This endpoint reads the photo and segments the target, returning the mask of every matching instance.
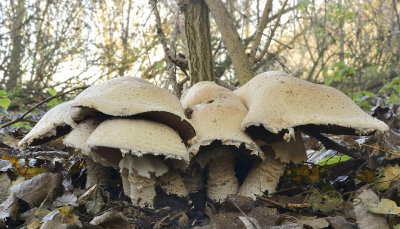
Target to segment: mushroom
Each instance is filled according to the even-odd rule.
[[[74,121],[74,122],[83,120],[83,116],[87,116],[87,112],[81,109],[75,110],[77,111],[69,115],[69,111],[74,101],[69,101],[60,104],[54,107],[47,112],[39,121],[34,127],[18,144],[19,147],[25,147],[29,145],[39,145],[57,138],[62,136],[66,134],[71,131],[71,124],[65,119],[70,119]]]
[[[113,183],[113,179],[112,176],[114,169],[118,169],[118,164],[111,163],[95,153],[92,152],[86,144],[86,142],[90,135],[100,123],[102,119],[94,118],[90,118],[83,121],[65,137],[63,141],[64,145],[74,148],[75,150],[79,150],[84,159],[86,164],[87,174],[86,187],[88,188],[96,184],[100,186],[101,185],[108,185]]]
[[[154,121],[139,119],[116,119],[103,121],[93,132],[89,137],[86,143],[89,147],[91,151],[100,155],[112,163],[118,163],[120,168],[125,193],[132,199],[133,203],[137,203],[141,206],[153,207],[153,201],[156,194],[155,189],[157,178],[167,173],[170,168],[186,169],[189,159],[189,155],[185,145],[182,141],[177,132],[168,126]],[[174,169],[170,170],[174,173],[172,177],[177,180],[182,179],[181,182],[177,181],[175,184],[183,186],[183,178],[177,175]]]
[[[291,139],[289,142],[283,141],[283,140],[268,144],[263,143],[261,147],[265,155],[265,159],[263,161],[255,163],[246,177],[238,192],[239,195],[250,197],[255,199],[257,195],[262,195],[266,190],[270,194],[275,192],[280,178],[284,173],[285,163],[293,162],[296,163],[307,160],[306,152],[302,138],[301,133],[296,131],[295,135],[295,139]]]
[[[345,94],[334,88],[309,82],[289,75],[281,72],[266,72],[256,76],[240,88],[234,91],[235,94],[241,97],[243,101],[250,110],[242,122],[242,129],[244,130],[254,138],[271,133],[276,135],[280,134],[285,135],[289,138],[294,138],[294,128],[316,131],[321,133],[340,134],[352,134],[367,135],[375,133],[383,133],[388,131],[388,126],[381,121],[368,115],[349,98]]]
[[[167,90],[156,86],[143,79],[132,77],[118,77],[92,86],[81,92],[74,100],[71,113],[77,113],[73,110],[81,108],[91,109],[101,113],[106,116],[129,117],[135,116],[137,118],[142,118],[155,120],[168,125],[177,131],[185,143],[195,136],[195,131],[185,116],[184,112],[178,98]]]
[[[276,154],[272,148],[268,147],[269,148],[263,148],[265,156],[265,159],[254,164],[251,169],[243,183],[240,187],[238,193],[240,195],[248,197],[255,199],[257,195],[262,195],[266,190],[269,193],[274,193],[280,178],[284,172],[285,164],[278,159],[275,158],[275,154]]]
[[[197,133],[196,137],[189,141],[189,151],[195,162],[199,164],[201,168],[205,168],[208,164],[207,190],[207,194],[210,199],[217,202],[221,202],[230,194],[236,194],[239,186],[234,167],[235,158],[240,153],[245,154],[256,159],[263,158],[263,154],[260,148],[241,130],[240,126],[241,122],[247,113],[247,109],[238,97],[229,90],[217,85],[212,82],[199,82],[187,91],[182,97],[181,102],[184,108],[190,111],[190,119]]]
[[[275,152],[275,158],[283,162],[293,161],[298,162],[307,158],[305,152],[304,146],[300,132],[313,133],[346,134],[380,134],[388,131],[388,125],[368,115],[343,93],[334,88],[305,81],[281,72],[267,72],[258,75],[238,89],[233,92],[240,97],[249,110],[241,125],[243,130],[261,145],[269,145]],[[255,197],[249,187],[258,183],[251,183],[257,180],[257,174],[265,170],[266,177],[269,172],[264,169],[269,167],[268,163],[279,164],[270,160],[265,160],[259,166],[258,172],[250,172],[239,192],[246,195]],[[264,185],[263,191],[274,191],[279,178],[275,176],[277,180],[272,182],[275,186]],[[283,163],[282,168],[278,169],[278,173],[283,173]]]

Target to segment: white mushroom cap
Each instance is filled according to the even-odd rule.
[[[180,135],[185,142],[195,136],[195,131],[185,116],[184,111],[177,97],[165,89],[160,88],[140,78],[128,77],[118,77],[92,86],[83,91],[75,98],[73,106],[91,108],[107,115],[124,117],[138,115],[148,118],[154,119],[170,126],[177,130]]]
[[[39,121],[34,127],[18,144],[19,147],[24,147],[28,145],[37,145],[51,140],[62,136],[70,132],[71,128],[65,120],[68,118],[69,120],[69,111],[74,101],[69,101],[60,104],[54,107],[47,112]],[[82,115],[86,112],[80,109],[79,108],[80,113],[74,113],[71,118],[76,121],[82,120]]]
[[[135,119],[113,119],[102,122],[93,132],[89,137],[86,143],[92,151],[98,153],[105,158],[115,163],[119,163],[119,160],[122,158],[121,153],[134,155],[140,157],[144,155],[148,155],[161,156],[167,159],[172,159],[182,164],[184,168],[189,161],[189,156],[187,150],[178,133],[168,126],[157,122],[147,120]]]
[[[262,152],[252,139],[241,130],[240,124],[247,113],[247,109],[241,101],[239,97],[234,94],[231,91],[212,82],[201,82],[196,84],[186,92],[181,101],[184,108],[191,108],[192,111],[190,119],[197,133],[196,137],[189,141],[190,146],[189,150],[194,156],[198,152],[201,146],[209,145],[215,141],[220,141],[224,145],[233,145],[239,148],[242,143],[245,146],[246,150],[249,150],[251,155],[263,157]]]
[[[86,142],[90,135],[97,127],[100,124],[101,120],[97,118],[90,118],[83,121],[65,137],[63,141],[64,145],[80,150],[83,155],[89,156],[90,154],[90,149],[86,144]]]
[[[278,134],[283,130],[291,130],[295,127],[316,128],[319,132],[339,134],[371,134],[376,131],[380,133],[388,131],[388,126],[383,122],[368,115],[343,93],[336,89],[328,86],[311,83],[281,72],[266,72],[256,76],[240,88],[233,92],[240,96],[245,104],[249,108],[249,112],[242,122],[242,128],[245,130],[252,126],[262,126],[268,131],[274,134]]]
[[[230,90],[220,86],[213,82],[207,81],[202,81],[200,82],[199,82],[194,85],[184,93],[181,99],[181,101],[183,108],[191,108],[198,104],[207,104],[216,99],[225,99],[232,96],[232,91],[230,91]]]
[[[84,155],[91,158],[94,162],[99,163],[104,166],[110,166],[116,169],[118,168],[118,163],[112,163],[95,153],[93,153],[87,145],[86,142],[90,135],[97,127],[100,124],[101,120],[97,118],[90,118],[83,121],[64,138],[63,142],[66,146],[74,148],[80,151]]]

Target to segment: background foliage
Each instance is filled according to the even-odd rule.
[[[121,75],[133,75],[152,80],[164,87],[170,88],[171,76],[178,82],[186,75],[177,69],[172,76],[168,70],[169,66],[164,60],[163,48],[157,35],[156,22],[153,12],[155,8],[146,2],[129,0],[97,1],[10,0],[0,2],[0,100],[2,108],[7,109],[11,98],[11,107],[21,104],[28,104],[40,101],[56,92],[62,92],[73,86],[80,86]],[[400,48],[400,18],[398,13],[399,3],[394,0],[318,0],[298,0],[282,1],[274,0],[266,28],[263,32],[259,52],[266,46],[266,55],[252,66],[255,73],[271,70],[280,70],[308,80],[333,86],[345,92],[364,108],[368,108],[372,100],[381,99],[383,103],[398,103],[400,88],[399,68]],[[266,1],[260,0],[226,0],[224,3],[231,16],[239,34],[246,52],[250,54]],[[169,47],[178,55],[188,56],[184,30],[184,15],[182,11],[182,0],[159,0],[157,5],[161,18],[162,29],[168,40]],[[238,82],[232,63],[215,22],[210,15],[211,44],[216,77],[237,86]],[[282,10],[282,18],[277,16]],[[59,101],[53,100],[51,106]]]

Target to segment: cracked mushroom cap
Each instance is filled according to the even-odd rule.
[[[183,109],[178,98],[167,90],[156,86],[143,79],[132,77],[118,77],[92,86],[83,91],[75,98],[73,107],[84,107],[93,109],[107,115],[124,117],[137,115],[135,116],[144,117],[148,119],[153,119],[166,124],[177,130],[182,139],[186,142],[195,136],[195,130],[185,116]]]
[[[113,119],[102,122],[93,132],[89,137],[86,143],[89,147],[91,151],[98,153],[99,155],[113,163],[118,164],[124,155],[133,155],[139,158],[145,155],[152,155],[155,157],[160,158],[171,159],[174,164],[175,165],[183,169],[189,162],[189,155],[184,144],[176,131],[164,124],[152,121],[139,119]]]
[[[229,90],[214,83],[204,81],[196,84],[186,92],[181,101],[182,104],[185,109],[191,109],[190,119],[196,131],[197,136],[189,141],[189,152],[195,156],[202,146],[210,145],[213,141],[219,141],[224,145],[232,145],[241,148],[241,144],[248,151],[250,151],[249,155],[254,155],[262,158],[263,156],[262,152],[252,139],[241,130],[240,124],[247,113],[247,109],[241,101],[239,97]]]
[[[108,167],[110,166],[117,170],[118,164],[113,163],[92,152],[86,143],[87,140],[91,134],[97,127],[101,122],[102,120],[98,118],[90,118],[83,121],[65,137],[63,141],[64,145],[68,146],[80,151],[84,155],[91,158],[95,162]]]
[[[293,127],[299,127],[304,130],[316,131],[320,133],[341,134],[354,134],[367,135],[375,132],[382,133],[388,131],[388,126],[381,121],[368,115],[343,93],[336,89],[328,86],[312,83],[289,75],[281,72],[266,72],[256,76],[240,88],[234,91],[236,95],[240,96],[248,108],[249,111],[242,123],[242,128],[253,137],[265,130],[271,133],[276,134],[288,131],[293,138],[294,134]]]
[[[79,121],[83,119],[83,115],[86,115],[85,111],[79,109],[74,112],[70,114],[69,112],[72,105],[74,101],[69,101],[60,104],[54,107],[47,112],[39,121],[34,127],[18,144],[19,147],[24,147],[30,145],[38,145],[44,143],[62,136],[70,132],[71,130],[71,124],[67,120],[71,119],[75,121]]]

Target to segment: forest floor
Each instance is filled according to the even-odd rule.
[[[399,153],[400,137],[395,133],[400,133],[400,110],[398,105],[376,106],[371,110],[372,115],[386,122],[390,127],[392,132],[391,136],[331,136],[336,141],[343,145],[358,149],[367,159],[354,159],[331,150],[326,150],[321,143],[307,136],[303,136],[309,158],[307,162],[287,165],[274,194],[258,196],[256,200],[236,195],[230,196],[220,205],[207,199],[205,190],[190,194],[189,199],[185,199],[163,193],[162,189],[158,189],[154,209],[138,208],[130,202],[129,198],[123,195],[122,186],[112,187],[86,187],[86,166],[81,156],[72,150],[63,146],[62,141],[58,139],[43,145],[27,148],[22,150],[17,147],[18,141],[29,131],[24,127],[8,127],[1,130],[0,141],[0,203],[0,228],[181,228],[247,228],[252,229],[267,228],[357,228],[369,223],[372,228],[400,228],[400,180]],[[3,116],[3,123],[13,118]],[[38,120],[39,115],[28,117],[33,120]]]

